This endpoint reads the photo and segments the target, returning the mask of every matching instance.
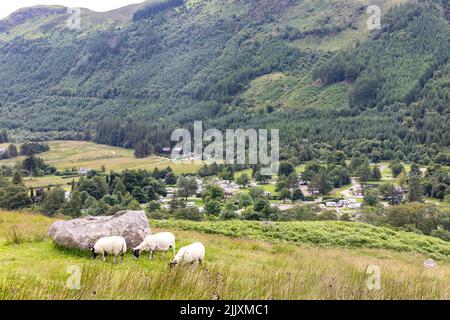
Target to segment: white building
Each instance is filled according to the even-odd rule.
[[[196,206],[195,202],[189,202],[186,204],[186,208],[195,208]]]
[[[348,207],[348,208],[353,209],[357,209],[361,208],[362,204],[361,206],[361,203],[351,203]]]
[[[90,172],[92,170],[89,168],[79,168],[78,173],[84,175]]]
[[[340,200],[338,203],[338,207],[341,207],[348,206],[349,202],[346,200]]]
[[[166,192],[169,194],[174,194],[175,193],[175,189],[171,187],[166,187]]]

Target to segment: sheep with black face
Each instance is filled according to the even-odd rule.
[[[100,239],[95,243],[94,247],[90,249],[92,251],[94,260],[98,255],[102,255],[104,262],[109,255],[114,255],[114,264],[116,261],[116,257],[120,255],[121,257],[121,262],[123,262],[124,255],[127,251],[127,247],[126,242],[124,238],[119,236],[112,236],[108,237],[104,237]]]
[[[172,233],[168,232],[163,232],[153,235],[147,236],[141,244],[135,248],[133,248],[133,253],[135,258],[139,258],[142,252],[149,252],[149,259],[152,259],[155,251],[163,251],[166,255],[168,250],[172,247],[173,254],[175,257],[175,237]]]

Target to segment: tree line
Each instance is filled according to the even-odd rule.
[[[143,19],[146,19],[161,12],[169,10],[184,5],[184,0],[163,0],[165,1],[155,3],[147,6],[146,7],[135,12],[133,16],[133,20],[136,21]]]

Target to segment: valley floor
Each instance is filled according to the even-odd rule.
[[[169,166],[173,169],[176,174],[196,172],[201,166],[197,164],[178,164],[171,161],[170,159],[156,156],[152,156],[142,159],[134,158],[134,151],[131,149],[120,148],[83,141],[48,141],[50,151],[38,154],[47,164],[54,166],[60,170],[76,168],[77,170],[81,168],[99,170],[104,166],[106,170],[110,170],[121,171],[127,169],[131,170],[146,169],[152,169],[156,168],[163,169]],[[32,181],[26,180],[30,186],[43,186],[50,177],[35,177]],[[12,159],[0,160],[0,165],[14,165],[26,157],[17,157]],[[60,177],[53,177],[55,181],[49,181],[55,184],[64,184]],[[0,148],[7,148],[9,143],[0,144]],[[70,183],[71,179],[64,183]]]
[[[0,212],[0,299],[223,299],[450,299],[450,263],[438,260],[438,269],[425,269],[422,262],[428,257],[415,253],[404,253],[374,249],[341,249],[310,247],[281,243],[272,243],[256,240],[249,240],[176,229],[168,229],[176,233],[178,247],[197,241],[203,242],[207,249],[206,261],[202,266],[169,268],[170,253],[165,259],[161,253],[151,262],[146,256],[137,261],[128,253],[123,264],[113,264],[111,260],[105,263],[100,260],[91,260],[89,253],[57,248],[45,235],[49,226],[54,220],[36,215]],[[381,273],[381,290],[369,290],[367,284],[371,274],[365,273],[369,265],[379,266]],[[81,272],[81,289],[69,290],[66,286],[70,279],[75,280],[77,267]]]

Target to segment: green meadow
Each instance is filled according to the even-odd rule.
[[[38,155],[48,164],[54,166],[59,170],[78,168],[83,168],[100,170],[103,166],[107,170],[121,171],[126,169],[135,170],[142,169],[153,170],[154,168],[163,169],[170,166],[176,174],[189,173],[197,172],[202,164],[188,163],[175,163],[167,158],[152,156],[142,159],[135,158],[132,149],[128,149],[97,144],[92,142],[80,141],[49,141],[50,151]],[[32,177],[24,177],[25,184],[30,187],[38,187],[50,185],[66,185],[71,183],[72,179],[67,179],[57,176]],[[0,165],[13,165],[25,158],[23,157],[17,157],[5,160],[0,160]],[[0,148],[7,148],[8,144],[1,144]]]
[[[187,266],[170,269],[168,265],[172,255],[158,254],[154,261],[143,255],[138,261],[128,252],[123,263],[104,262],[99,259],[93,260],[88,252],[64,249],[54,245],[47,235],[48,228],[55,219],[29,213],[9,212],[0,212],[0,299],[450,299],[449,285],[450,265],[444,254],[448,252],[443,243],[434,243],[435,254],[441,256],[436,269],[425,269],[422,264],[430,255],[425,255],[414,250],[408,251],[365,247],[350,241],[343,247],[304,241],[272,241],[271,233],[256,225],[240,226],[233,222],[213,223],[205,229],[203,222],[196,227],[187,223],[161,222],[151,221],[152,232],[171,230],[176,236],[178,247],[197,241],[203,242],[207,250],[205,262],[200,266]],[[381,290],[370,290],[367,285],[370,274],[366,273],[368,265],[380,266],[381,273]],[[80,270],[80,289],[70,289],[66,286],[75,275],[69,271]],[[228,230],[227,232],[216,232],[214,228]],[[300,231],[294,223],[292,231]],[[423,238],[419,237],[415,241],[422,242]],[[290,227],[286,224],[283,233]]]

